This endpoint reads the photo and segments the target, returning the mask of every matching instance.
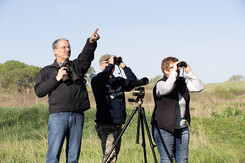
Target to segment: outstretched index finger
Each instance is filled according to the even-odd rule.
[[[94,32],[94,34],[97,34],[97,32],[99,29],[98,27]]]

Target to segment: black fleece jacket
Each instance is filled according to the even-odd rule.
[[[92,78],[91,83],[92,88],[94,95],[97,107],[96,118],[95,122],[97,123],[106,124],[124,124],[125,122],[126,117],[125,96],[124,92],[126,91],[130,91],[134,88],[134,84],[133,84],[137,79],[135,75],[131,70],[129,67],[124,67],[123,69],[127,79],[125,79],[121,77],[114,77],[110,78],[111,75],[114,67],[114,65],[110,64],[105,68],[105,70],[99,73],[94,77]]]
[[[49,99],[49,113],[66,112],[79,112],[84,111],[90,108],[90,102],[89,104],[88,94],[86,88],[84,81],[83,83],[84,75],[88,70],[94,57],[94,52],[97,46],[97,43],[90,43],[88,39],[82,51],[79,55],[77,59],[69,62],[70,67],[72,67],[75,72],[79,75],[83,82],[77,83],[72,82],[68,84],[63,83],[62,79],[59,83],[56,79],[57,74],[60,67],[55,59],[53,64],[45,67],[41,69],[38,75],[34,88],[35,88],[35,92],[38,97],[43,97],[48,95]]]

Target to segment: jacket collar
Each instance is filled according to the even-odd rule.
[[[55,59],[53,63],[53,64],[50,65],[50,67],[60,68],[62,65],[59,65],[57,61],[57,59]],[[66,61],[69,62],[69,65],[71,61],[70,60]]]
[[[54,64],[52,64],[48,67],[51,67],[60,68],[59,63],[58,65],[56,58],[53,63]]]

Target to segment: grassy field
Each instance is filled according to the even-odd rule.
[[[47,149],[47,138],[48,134],[47,129],[48,117],[47,106],[43,105],[37,105],[32,107],[10,108],[0,108],[0,132],[1,141],[0,139],[0,162],[45,162],[45,158]],[[218,114],[210,118],[194,118],[192,119],[190,143],[189,162],[197,163],[198,162],[228,162],[245,162],[245,156],[244,154],[245,150],[244,132],[245,130],[244,113],[241,112],[236,114],[232,114],[228,116],[224,113],[219,115]],[[93,108],[86,112],[85,126],[84,129],[80,162],[92,162],[96,163],[101,161],[102,154],[100,147],[100,142],[94,128],[94,119],[95,109]],[[122,146],[118,160],[119,163],[132,162],[138,163],[143,162],[143,149],[140,144],[135,143],[136,138],[137,116],[136,114],[122,137]],[[153,156],[147,138],[147,142],[146,146],[148,162],[154,162]],[[150,112],[146,111],[146,116],[149,123],[151,114]],[[61,158],[61,162],[65,162],[65,155],[63,150]],[[129,116],[134,108],[128,108]],[[155,151],[159,160],[159,156],[155,147]]]
[[[245,162],[245,89],[245,82],[231,82],[229,83],[221,83],[205,85],[205,91],[197,94],[191,94],[191,110],[192,122],[190,128],[191,135],[190,138],[189,162],[194,163],[231,163],[229,162],[241,163]],[[0,99],[0,162],[3,163],[41,162],[45,162],[47,147],[47,139],[48,133],[47,129],[48,117],[48,107],[45,102],[30,95],[15,95],[14,97],[9,94],[1,94]],[[80,158],[80,162],[96,163],[101,162],[102,154],[99,140],[94,127],[95,111],[94,107],[85,112],[85,123],[82,142],[82,148]],[[122,145],[118,160],[119,163],[139,163],[144,162],[143,149],[140,144],[135,144],[137,121],[137,114],[133,119],[122,137]],[[146,90],[146,94],[143,105],[146,109],[146,116],[149,124],[153,107],[151,90]],[[146,140],[147,159],[149,163],[154,162],[153,156],[147,138]],[[129,116],[133,109],[137,105],[134,103],[130,103],[127,110]],[[63,147],[61,162],[65,162],[65,155]],[[13,100],[18,97],[25,99],[22,102]],[[159,161],[159,155],[155,147],[155,152]],[[130,92],[126,97],[132,97]]]

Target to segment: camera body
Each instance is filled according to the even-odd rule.
[[[180,67],[185,67],[186,69],[187,65],[186,62],[182,61],[177,64],[178,69],[179,67],[182,68]]]
[[[114,60],[114,64],[119,66],[120,64],[120,63],[124,62],[122,61],[122,57],[115,57],[113,58]]]
[[[140,86],[138,87],[137,88],[136,86],[135,91],[140,91],[138,92],[133,92],[133,96],[137,96],[137,98],[142,98],[140,99],[144,98],[145,94],[145,88]]]
[[[61,66],[63,67],[67,67],[66,72],[67,70],[67,75],[63,75],[62,79],[65,84],[70,84],[73,80],[73,82],[78,84],[79,83],[82,81],[81,79],[70,65],[68,61],[67,61]]]
[[[143,102],[143,99],[145,95],[145,88],[141,86],[146,85],[147,85],[149,81],[150,80],[146,77],[143,78],[135,81],[134,81],[133,85],[135,86],[135,91],[139,91],[137,92],[133,92],[133,96],[137,96],[136,99],[129,98],[128,101],[131,102],[135,102],[139,104],[140,106]]]

